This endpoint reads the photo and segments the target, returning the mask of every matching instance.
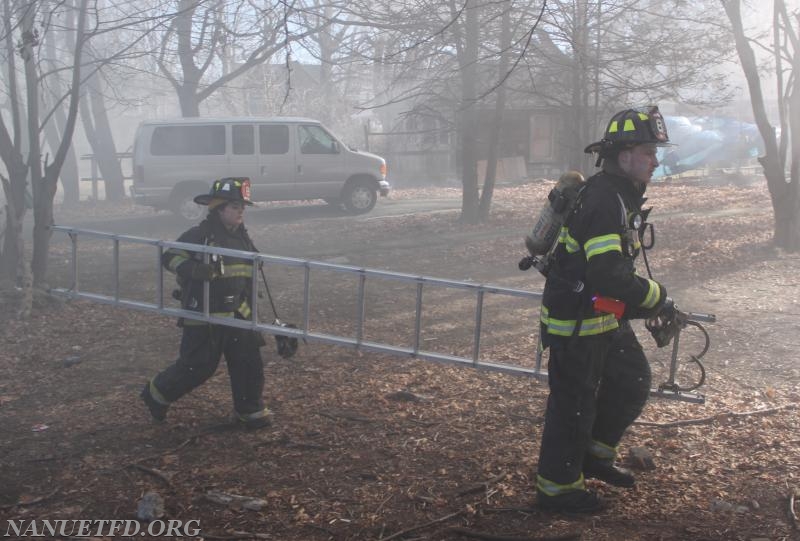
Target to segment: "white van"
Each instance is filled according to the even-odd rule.
[[[225,177],[246,177],[251,179],[253,201],[307,200],[322,199],[333,205],[343,205],[347,211],[356,214],[369,212],[376,203],[378,195],[388,195],[390,187],[386,179],[386,161],[379,156],[349,148],[318,121],[305,118],[276,117],[272,118],[188,118],[142,122],[137,131],[134,143],[132,197],[136,203],[161,208],[167,208],[187,219],[196,220],[204,214],[205,209],[192,202],[195,196],[208,190],[213,180]]]

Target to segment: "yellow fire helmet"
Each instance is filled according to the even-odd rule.
[[[252,206],[251,196],[250,181],[247,177],[226,177],[213,182],[209,193],[199,195],[194,198],[194,202],[201,205],[208,205],[212,199],[222,199],[228,201],[239,201]]]
[[[597,152],[599,160],[618,154],[622,150],[641,144],[654,144],[658,146],[672,146],[669,140],[665,121],[657,106],[653,105],[642,108],[624,110],[617,113],[612,117],[606,129],[603,139],[587,146],[583,152],[591,154]]]

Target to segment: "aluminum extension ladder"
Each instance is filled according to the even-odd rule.
[[[481,359],[481,330],[483,322],[484,297],[488,294],[522,298],[534,301],[541,299],[542,293],[497,286],[408,274],[215,247],[152,239],[53,225],[52,231],[69,235],[71,243],[71,287],[52,288],[50,293],[73,299],[80,299],[175,317],[181,317],[216,324],[256,330],[275,335],[293,336],[299,339],[356,348],[362,350],[423,359],[432,361],[533,377],[540,380],[547,380],[547,372],[542,366],[542,347],[537,345],[534,366],[530,367]],[[204,284],[204,312],[191,311],[165,305],[164,276],[165,270],[161,264],[162,254],[171,247],[202,254],[206,261],[214,254],[230,256],[253,261],[251,315],[249,320],[211,316],[208,311],[209,283]],[[439,287],[466,290],[475,293],[475,305],[471,356],[466,357],[425,350],[421,345],[421,326],[423,310],[423,289]],[[366,283],[371,278],[414,284],[416,288],[414,330],[410,346],[402,347],[363,339],[366,310]],[[311,271],[314,269],[353,274],[358,277],[357,296],[356,332],[354,337],[315,332],[310,329],[310,305]],[[303,292],[302,326],[292,328],[260,322],[258,314],[259,267],[261,263],[275,264],[298,269],[303,273]],[[154,303],[122,298],[120,291],[120,247],[122,243],[153,247],[154,253],[153,262],[158,278]],[[110,240],[113,244],[113,294],[109,295],[82,290],[79,282],[78,237]],[[667,384],[652,390],[650,394],[687,402],[704,403],[704,395],[679,391]],[[674,383],[677,361],[678,339],[673,344],[669,383]],[[702,314],[689,314],[691,321],[714,322],[713,316]]]

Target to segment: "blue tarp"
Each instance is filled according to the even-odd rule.
[[[763,152],[763,143],[755,124],[747,123],[724,117],[705,117],[665,116],[669,138],[676,146],[659,149],[659,160],[661,164],[654,173],[654,178],[677,174],[685,171],[702,167],[732,167],[744,165]]]

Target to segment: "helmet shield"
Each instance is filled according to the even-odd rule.
[[[228,201],[238,201],[248,205],[252,205],[250,179],[245,177],[226,177],[213,182],[210,191],[206,194],[197,195],[194,199],[195,203],[202,205],[208,205],[212,199],[220,199]]]
[[[671,146],[664,119],[656,105],[642,108],[624,110],[617,113],[610,120],[602,140],[591,144],[585,148],[585,153],[598,153],[600,158],[604,158],[614,154],[626,148],[641,144],[654,144],[658,146]]]

